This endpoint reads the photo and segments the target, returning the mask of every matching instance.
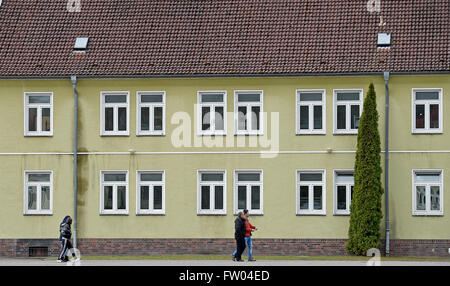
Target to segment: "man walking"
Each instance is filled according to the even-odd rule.
[[[71,235],[71,226],[72,220],[70,216],[60,225],[60,231],[62,242],[62,246],[61,251],[58,258],[58,262],[66,262],[68,261],[65,254],[68,249],[72,249],[73,247],[71,241],[70,243]],[[72,255],[75,259],[75,253],[72,253]]]
[[[245,222],[245,217],[243,213],[239,212],[237,217],[235,221],[235,234],[236,246],[237,248],[235,256],[233,256],[233,261],[243,262],[242,258],[241,257],[242,254],[245,249],[245,235],[246,231]]]

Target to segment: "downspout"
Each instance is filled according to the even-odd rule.
[[[73,159],[73,163],[74,197],[74,202],[73,225],[73,247],[77,249],[77,190],[77,172],[78,174],[77,165],[77,153],[78,121],[78,92],[76,88],[77,80],[77,76],[71,76],[71,80],[73,88],[74,96],[74,144]]]
[[[390,230],[389,207],[389,84],[390,72],[384,72],[385,90],[385,185],[385,218],[386,244],[385,255],[388,256],[390,255]]]

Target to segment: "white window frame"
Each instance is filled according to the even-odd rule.
[[[49,170],[24,170],[24,194],[23,215],[52,215],[53,211],[53,171]],[[49,201],[50,206],[49,210],[41,210],[41,189],[42,185],[49,185],[50,191],[50,203]],[[28,210],[28,186],[37,186],[36,204],[37,204],[36,210]],[[42,174],[44,173],[50,175],[50,182],[28,182],[28,174]]]
[[[340,134],[346,134],[351,135],[358,134],[358,129],[351,129],[351,105],[360,105],[359,111],[360,111],[359,117],[361,117],[363,111],[363,107],[364,93],[363,89],[333,89],[333,134],[339,135]],[[346,129],[337,129],[337,110],[338,102],[339,102],[339,105],[346,105]],[[337,93],[342,92],[360,92],[360,99],[357,101],[338,101],[337,98]]]
[[[296,97],[296,135],[312,135],[317,134],[322,135],[326,134],[326,89],[297,89],[295,99]],[[308,106],[309,110],[309,129],[300,129],[300,106]],[[322,106],[322,129],[314,129],[314,106]],[[322,93],[322,101],[300,101],[300,94],[303,93],[309,93],[307,92]]]
[[[334,210],[333,214],[336,215],[350,215],[351,195],[351,186],[355,187],[354,186],[354,179],[353,182],[343,183],[339,183],[337,182],[337,178],[339,173],[353,173],[353,178],[354,176],[354,170],[352,169],[340,169],[336,170],[333,170],[333,200]],[[346,188],[346,209],[344,210],[338,210],[338,201],[337,187],[339,186],[345,186]]]
[[[137,170],[136,173],[136,215],[165,215],[165,170]],[[149,186],[149,209],[145,210],[140,208],[141,203],[140,188],[142,185]],[[153,187],[156,185],[162,185],[162,210],[154,210],[154,192]],[[162,181],[147,181],[141,182],[140,175],[143,173],[149,173],[162,174]]]
[[[444,169],[413,169],[412,172],[412,216],[443,216],[444,214]],[[416,186],[425,186],[426,190],[426,210],[416,210]],[[440,211],[431,210],[430,190],[430,186],[440,186]],[[416,182],[416,173],[440,173],[440,183],[430,183],[428,182],[424,183]]]
[[[24,92],[24,136],[30,136],[28,137],[37,136],[53,136],[53,92]],[[37,108],[37,131],[29,131],[29,115],[28,108]],[[50,131],[42,131],[42,108],[50,108]],[[50,103],[28,103],[29,96],[50,96]]]
[[[264,95],[263,90],[234,90],[234,123],[235,135],[264,135]],[[239,130],[239,116],[238,107],[241,107],[244,106],[247,108],[247,130]],[[260,95],[260,102],[254,102],[238,103],[238,94],[254,94],[257,93]],[[260,107],[260,112],[259,117],[260,123],[259,130],[251,130],[252,122],[252,116],[251,107]]]
[[[226,201],[227,196],[226,187],[227,176],[226,178],[226,170],[211,170],[197,170],[197,215],[226,215],[227,211],[227,206]],[[210,186],[210,210],[205,210],[201,209],[201,186],[206,185]],[[223,186],[223,209],[219,210],[214,210],[215,198],[215,186]],[[223,182],[216,181],[212,181],[202,182],[201,179],[201,175],[207,173],[223,173]]]
[[[296,215],[326,215],[326,169],[313,169],[309,170],[303,169],[299,169],[295,171],[296,179]],[[300,186],[308,186],[309,206],[309,210],[300,210]],[[314,195],[313,186],[322,186],[322,210],[314,210]],[[322,174],[322,182],[316,181],[310,181],[300,182],[300,173],[313,173]]]
[[[263,201],[264,203],[263,196],[264,192],[263,185],[263,169],[235,169],[234,172],[234,188],[233,186],[234,192],[234,215],[237,215],[243,209],[238,209],[238,185],[246,185],[247,205],[246,207],[251,215],[263,215],[264,211],[263,210]],[[256,185],[260,186],[260,210],[255,210],[251,209],[251,185]],[[254,181],[249,181],[238,183],[238,173],[260,173],[260,182]]]
[[[101,170],[100,173],[100,215],[128,215],[129,211],[129,174],[128,170]],[[104,185],[113,185],[113,205],[112,210],[104,210]],[[126,209],[122,210],[117,210],[117,186],[125,185],[126,189]],[[111,174],[113,173],[126,174],[126,182],[119,181],[121,182],[104,182],[104,174]]]
[[[130,124],[130,96],[128,91],[101,91],[100,94],[100,136],[129,136]],[[125,131],[118,131],[118,108],[122,108],[124,107],[126,108],[127,116],[127,126]],[[105,108],[114,108],[113,115],[113,131],[106,131],[105,128],[105,117],[104,119]],[[105,100],[106,95],[126,95],[127,101],[126,103],[106,103]]]
[[[202,91],[198,91],[197,94],[197,135],[203,136],[204,135],[226,135],[227,127],[227,91],[219,90],[206,90]],[[216,130],[215,127],[215,107],[223,107],[224,119],[223,117],[224,123],[224,130]],[[202,130],[202,107],[210,107],[210,130]],[[223,94],[223,102],[212,102],[202,103],[201,98],[203,94]],[[212,109],[214,112],[211,112]]]
[[[166,106],[166,91],[137,91],[136,96],[136,136],[165,136]],[[148,107],[150,112],[149,125],[149,130],[144,130],[146,131],[141,130],[141,107]],[[161,107],[163,112],[162,121],[162,130],[154,130],[154,107]],[[141,95],[162,95],[162,102],[141,103]]]
[[[413,88],[412,91],[412,134],[439,134],[443,133],[443,102],[442,98],[443,90],[442,88]],[[430,113],[430,104],[439,104],[439,128],[430,128],[430,121],[429,117]],[[416,128],[416,106],[417,104],[425,106],[424,124],[425,128]],[[415,97],[416,92],[438,92],[439,96],[439,100],[416,100]]]

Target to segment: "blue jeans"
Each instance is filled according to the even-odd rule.
[[[252,257],[252,237],[250,236],[246,236],[245,238],[245,242],[247,246],[248,252],[248,259],[251,259]],[[232,255],[235,256],[237,251],[235,250]]]

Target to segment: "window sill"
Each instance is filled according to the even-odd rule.
[[[166,136],[165,133],[154,133],[156,134],[148,133],[139,133],[135,135],[139,137],[151,136],[158,137],[162,137]]]
[[[165,213],[157,213],[143,212],[139,212],[135,214],[138,216],[165,216]]]
[[[298,132],[297,130],[296,135],[300,136],[309,135],[326,135],[326,132],[325,131],[317,132]]]
[[[37,213],[23,213],[24,216],[51,216],[54,214],[51,212],[39,212],[41,213],[35,212]]]
[[[326,216],[326,213],[308,213],[304,212],[306,213],[296,213],[296,216]]]
[[[53,137],[53,134],[24,134],[24,137]]]
[[[129,133],[125,134],[125,133],[121,134],[100,134],[101,137],[115,137],[113,136],[120,137],[128,137],[130,136]]]
[[[197,212],[197,216],[225,216],[228,214],[224,213],[201,213]]]
[[[358,133],[358,131],[335,131],[334,130],[333,135],[357,135]]]
[[[101,212],[100,215],[103,216],[128,216],[129,214],[128,212],[124,213],[126,212],[113,212],[109,213]]]
[[[334,213],[333,216],[350,216],[350,213]]]
[[[443,212],[438,212],[440,213],[413,213],[412,216],[415,217],[442,217],[444,216]]]
[[[414,135],[440,135],[444,133],[441,130],[437,131],[419,131],[415,130],[417,131],[412,131],[411,134]]]

